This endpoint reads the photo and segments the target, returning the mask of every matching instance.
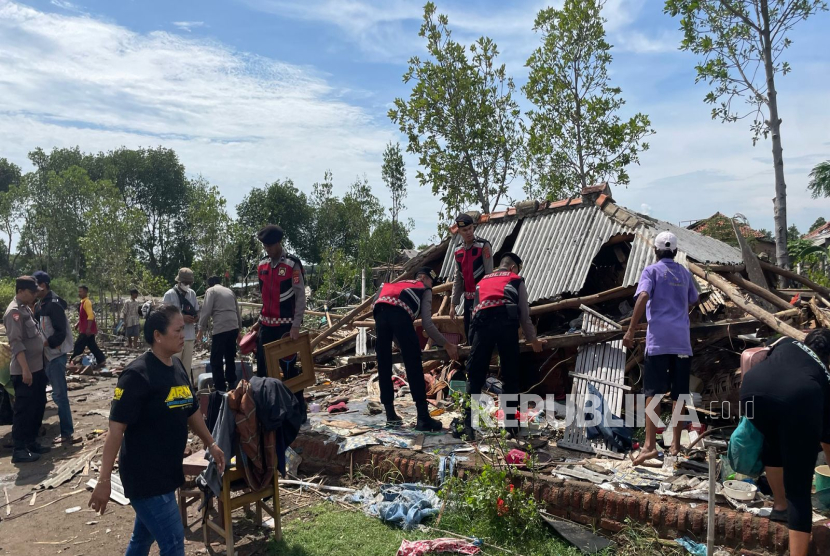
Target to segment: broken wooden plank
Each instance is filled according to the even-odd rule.
[[[749,292],[756,295],[780,310],[788,310],[793,308],[792,305],[770,291],[753,283],[746,280],[738,274],[732,273],[725,276],[729,281]]]
[[[629,287],[619,287],[592,295],[564,300],[553,303],[535,306],[530,308],[530,314],[531,316],[568,309],[578,308],[582,305],[594,305],[615,299],[627,297],[633,297],[636,292],[636,285]]]
[[[755,304],[747,301],[736,288],[720,275],[706,271],[696,264],[689,262],[688,265],[691,272],[707,281],[728,295],[732,301],[742,309],[753,316],[772,329],[782,334],[803,342],[806,337],[805,333],[783,322],[773,315],[759,307]]]
[[[763,261],[760,261],[762,268],[781,276],[791,279],[804,285],[825,297],[830,297],[830,289],[822,286],[798,274]]]
[[[768,291],[768,284],[765,277],[758,258],[756,254],[751,249],[746,240],[739,230],[736,221],[732,217],[731,223],[742,253],[742,257],[745,265],[746,271],[751,283],[763,289]]]

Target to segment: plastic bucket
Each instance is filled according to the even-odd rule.
[[[830,466],[826,465],[816,467],[815,474],[815,481],[816,491],[815,496],[817,500],[819,508],[825,510],[830,509]]]

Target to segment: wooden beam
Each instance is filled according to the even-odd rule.
[[[330,327],[324,330],[317,336],[311,340],[311,347],[314,348],[324,339],[337,330],[350,323],[358,315],[367,308],[371,306],[375,298],[370,297],[353,309]]]
[[[780,276],[781,276],[791,279],[804,285],[825,297],[830,297],[830,289],[822,286],[798,274],[763,261],[761,261],[761,267]]]
[[[704,268],[709,271],[713,272],[726,273],[737,273],[744,272],[746,268],[744,264],[738,265],[705,265]]]
[[[793,338],[802,342],[806,337],[805,333],[783,322],[778,318],[759,307],[756,304],[746,301],[741,293],[730,283],[718,274],[707,272],[696,264],[689,262],[689,270],[694,274],[705,280],[728,295],[732,301],[742,309],[772,329],[782,334]]]
[[[810,303],[810,307],[812,311],[820,325],[824,328],[830,328],[830,317],[824,313],[824,310],[819,307],[817,299],[814,297]]]
[[[729,281],[747,291],[760,297],[775,307],[781,310],[789,310],[793,308],[789,303],[768,290],[752,282],[745,280],[740,274],[732,273],[725,276]]]
[[[548,304],[540,305],[530,308],[530,315],[532,316],[568,309],[579,308],[580,305],[594,305],[615,299],[626,297],[632,297],[636,291],[636,286],[625,287],[621,286],[613,289],[582,297],[568,299]]]

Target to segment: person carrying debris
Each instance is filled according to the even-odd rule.
[[[492,247],[487,240],[475,236],[475,226],[472,218],[469,214],[463,213],[456,218],[458,232],[462,239],[462,244],[456,249],[454,256],[456,263],[456,268],[452,292],[450,314],[451,319],[456,319],[456,309],[460,302],[463,292],[464,300],[463,314],[464,322],[464,329],[468,344],[471,344],[470,334],[470,321],[474,305],[476,285],[485,275],[493,272],[493,260]]]
[[[55,443],[70,443],[79,442],[80,438],[74,437],[74,428],[68,393],[66,378],[66,370],[68,355],[73,350],[73,340],[70,323],[66,314],[67,303],[50,289],[51,278],[46,272],[36,271],[33,276],[38,284],[36,293],[39,303],[36,308],[35,316],[40,323],[45,339],[43,344],[46,361],[45,369],[48,380],[52,387],[52,399],[57,406],[60,425],[60,436],[55,439]]]
[[[643,379],[643,393],[646,399],[646,407],[650,406],[653,398],[670,392],[675,407],[680,396],[688,396],[692,354],[689,313],[690,307],[698,302],[698,294],[693,277],[685,267],[674,261],[677,251],[677,238],[672,232],[660,232],[654,242],[657,262],[644,269],[639,280],[632,320],[623,340],[624,346],[630,349],[634,347],[634,335],[642,318],[646,313],[648,323],[645,353],[645,367]],[[646,441],[640,453],[633,461],[635,466],[658,456],[656,440],[657,424],[653,419],[646,418]],[[682,420],[673,426],[671,454],[675,456],[681,451]]]
[[[181,457],[188,444],[188,426],[200,440],[215,462],[221,475],[225,467],[225,455],[212,436],[199,409],[198,396],[194,395],[194,388],[180,359],[173,356],[183,350],[185,322],[177,306],[164,305],[147,316],[144,327],[144,337],[151,349],[127,365],[119,378],[113,394],[109,419],[109,429],[105,443],[98,479],[88,504],[93,511],[103,514],[111,495],[111,477],[116,458],[119,454],[119,473],[124,492],[136,514],[133,532],[126,551],[127,556],[148,555],[153,542],[158,543],[160,555],[184,556],[184,529],[177,502],[176,491],[185,481]]]
[[[163,300],[163,304],[178,308],[182,314],[185,325],[184,331],[185,337],[182,351],[175,355],[183,364],[188,373],[192,376],[192,365],[196,336],[196,328],[200,308],[196,294],[191,287],[194,281],[194,272],[189,268],[184,267],[179,269],[175,280],[176,285],[165,293]]]
[[[278,225],[268,225],[258,232],[257,236],[268,256],[261,260],[258,266],[258,277],[262,301],[262,307],[259,320],[250,330],[257,332],[257,376],[268,377],[266,356],[264,346],[285,337],[295,340],[299,338],[300,330],[306,308],[306,299],[303,267],[299,258],[284,251],[282,244],[284,230]],[[281,360],[281,370],[285,379],[293,378],[299,374],[295,358],[289,361]],[[302,389],[296,395],[304,414],[307,410]]]
[[[787,522],[789,531],[789,553],[794,556],[807,555],[812,527],[812,510],[811,493],[817,454],[821,448],[830,463],[830,374],[827,369],[830,362],[830,329],[816,329],[809,333],[803,343],[787,338],[777,342],[770,350],[766,358],[746,372],[740,388],[741,412],[763,436],[760,459],[773,494],[774,502],[770,520]]]
[[[419,340],[413,322],[420,317],[423,329],[436,345],[444,348],[454,361],[458,356],[457,346],[449,342],[438,330],[432,320],[432,287],[439,284],[439,279],[432,269],[424,267],[418,270],[414,279],[382,284],[373,302],[373,311],[377,334],[376,349],[381,402],[384,406],[388,424],[399,424],[402,420],[395,411],[392,378],[392,343],[394,339],[401,351],[412,398],[416,405],[417,417],[415,429],[419,431],[436,432],[442,430],[442,423],[432,418],[429,413]]]
[[[518,331],[520,325],[527,341],[531,344],[534,352],[539,353],[543,348],[542,342],[537,339],[536,331],[530,319],[528,297],[524,279],[518,274],[522,267],[522,259],[513,252],[503,254],[498,269],[482,278],[476,288],[471,326],[472,341],[470,355],[466,363],[467,395],[480,395],[487,376],[494,346],[498,346],[504,395],[519,395],[519,363],[520,351]],[[464,425],[464,434],[470,441],[476,437],[472,424],[472,406],[465,408]],[[506,402],[502,409],[506,419],[512,419],[517,408]],[[518,431],[514,426],[507,430],[515,436]]]
[[[79,333],[75,343],[73,352],[70,359],[74,360],[83,354],[85,349],[89,348],[90,352],[95,358],[96,362],[94,368],[98,369],[104,366],[106,357],[97,344],[96,337],[98,330],[91,300],[89,298],[89,288],[85,285],[81,285],[78,290],[78,294],[81,301],[79,308],[79,322],[75,325]]]
[[[37,461],[41,454],[49,452],[51,448],[43,447],[37,442],[37,436],[41,427],[46,403],[46,393],[47,379],[44,369],[44,338],[38,323],[29,307],[34,303],[37,286],[36,280],[30,276],[21,276],[16,281],[16,296],[9,304],[5,312],[3,319],[11,350],[10,372],[15,392],[13,413],[12,437],[14,445],[12,463],[27,463]]]
[[[124,321],[125,331],[125,336],[127,340],[127,347],[131,349],[140,347],[140,327],[141,309],[142,303],[137,300],[139,294],[138,289],[134,288],[129,291],[131,299],[125,302],[122,311],[122,317]]]
[[[224,392],[229,388],[233,389],[236,384],[236,364],[235,360],[237,344],[241,336],[240,330],[242,326],[241,315],[236,296],[232,290],[221,285],[221,279],[217,276],[213,276],[208,279],[208,285],[201,311],[200,328],[206,336],[208,328],[208,323],[212,318],[210,363],[215,389]]]

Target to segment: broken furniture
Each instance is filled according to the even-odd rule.
[[[183,472],[185,476],[185,484],[178,489],[177,500],[183,525],[187,529],[197,521],[188,523],[187,514],[187,508],[197,502],[201,502],[205,495],[195,482],[195,478],[207,469],[208,463],[204,456],[204,451],[200,450],[195,452],[183,460]]]
[[[272,483],[259,491],[253,491],[248,487],[241,452],[237,451],[234,465],[229,461],[222,479],[222,487],[218,502],[217,519],[211,518],[210,514],[213,508],[213,499],[209,500],[205,505],[203,511],[203,524],[202,528],[205,546],[210,551],[209,533],[211,529],[224,539],[227,554],[235,554],[232,512],[236,509],[246,507],[250,512],[250,505],[255,504],[255,514],[254,523],[260,527],[263,523],[262,515],[264,511],[274,519],[274,537],[278,542],[282,537],[280,514],[279,485],[279,471],[274,467]],[[234,495],[233,487],[238,485],[240,481],[246,485],[242,494]],[[270,505],[266,501],[268,497],[272,499]]]
[[[286,387],[295,393],[307,387],[315,385],[316,381],[309,334],[306,332],[299,335],[297,340],[286,338],[264,345],[266,360],[267,372],[269,377],[282,380]],[[300,357],[297,363],[302,372],[296,377],[284,379],[280,370],[280,360],[290,359],[296,356]]]

